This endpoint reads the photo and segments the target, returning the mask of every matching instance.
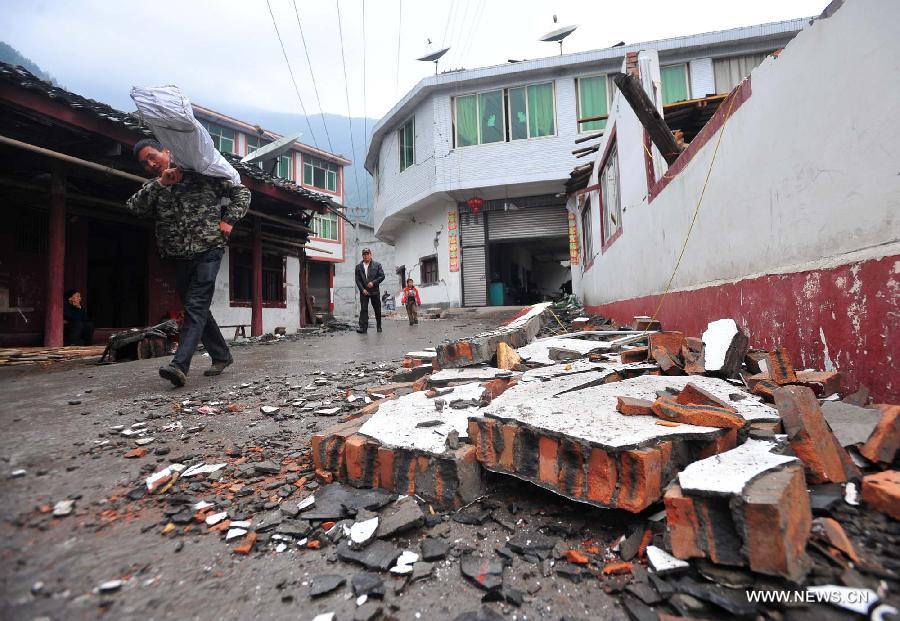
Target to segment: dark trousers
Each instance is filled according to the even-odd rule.
[[[417,310],[418,306],[416,302],[412,301],[407,303],[406,306],[407,316],[408,314],[409,325],[413,325],[418,323]]]
[[[381,328],[381,306],[380,293],[378,289],[369,290],[369,296],[360,292],[360,304],[359,327],[362,330],[367,330],[368,326],[368,304],[371,303],[375,316],[377,328]]]
[[[189,371],[191,360],[199,343],[203,343],[213,362],[222,362],[231,360],[230,350],[218,326],[209,309],[212,301],[216,279],[225,248],[215,248],[188,258],[180,258],[176,260],[176,287],[183,304],[184,318],[178,347],[172,362],[185,373]]]
[[[85,345],[92,345],[93,341],[94,325],[89,321],[71,320],[67,320],[64,326],[64,345],[74,345],[78,346]]]

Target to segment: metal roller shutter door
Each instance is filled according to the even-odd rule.
[[[548,237],[568,237],[568,224],[567,213],[563,205],[533,207],[510,211],[490,211],[487,215],[488,240],[493,241],[512,240]]]
[[[484,214],[474,214],[464,211],[459,213],[459,222],[461,253],[462,288],[463,306],[483,306],[487,305],[485,226]]]

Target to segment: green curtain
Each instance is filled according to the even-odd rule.
[[[403,163],[402,170],[414,164],[414,123],[412,119],[403,126],[403,135],[404,139],[403,144]]]
[[[662,97],[664,105],[671,103],[689,99],[687,80],[687,72],[684,64],[665,67],[661,68]]]
[[[478,127],[477,100],[475,95],[470,95],[456,98],[456,121],[457,139],[456,146],[461,147],[474,145],[478,143]]]
[[[503,108],[503,90],[492,91],[492,92],[478,94],[479,102],[480,121],[481,135],[481,144],[503,141],[505,138]]]
[[[529,137],[549,136],[555,134],[554,119],[553,90],[552,82],[544,84],[532,85],[527,86],[528,108]]]
[[[525,139],[528,138],[528,125],[526,101],[526,89],[523,87],[508,90],[510,114],[510,126],[511,140]]]
[[[606,75],[578,79],[579,95],[579,115],[582,118],[608,114]],[[579,131],[593,131],[605,129],[606,120],[598,120],[579,124]]]

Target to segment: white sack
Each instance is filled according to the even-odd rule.
[[[240,175],[232,165],[217,151],[207,130],[194,118],[190,102],[176,86],[163,86],[159,87],[132,87],[130,95],[135,103],[143,121],[150,127],[159,142],[170,151],[177,166],[186,170],[190,170],[209,176],[227,178],[237,184],[240,184]]]

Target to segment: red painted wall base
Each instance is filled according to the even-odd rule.
[[[842,374],[843,390],[854,391],[862,384],[868,388],[876,402],[900,404],[900,303],[900,254],[826,269],[763,276],[733,283],[668,294],[657,317],[665,329],[679,330],[690,336],[700,336],[710,321],[730,317],[751,332],[751,346],[766,349],[786,346],[797,368],[826,369],[826,359]],[[588,312],[612,318],[618,323],[629,325],[635,315],[652,315],[661,296],[656,295],[585,307]]]

